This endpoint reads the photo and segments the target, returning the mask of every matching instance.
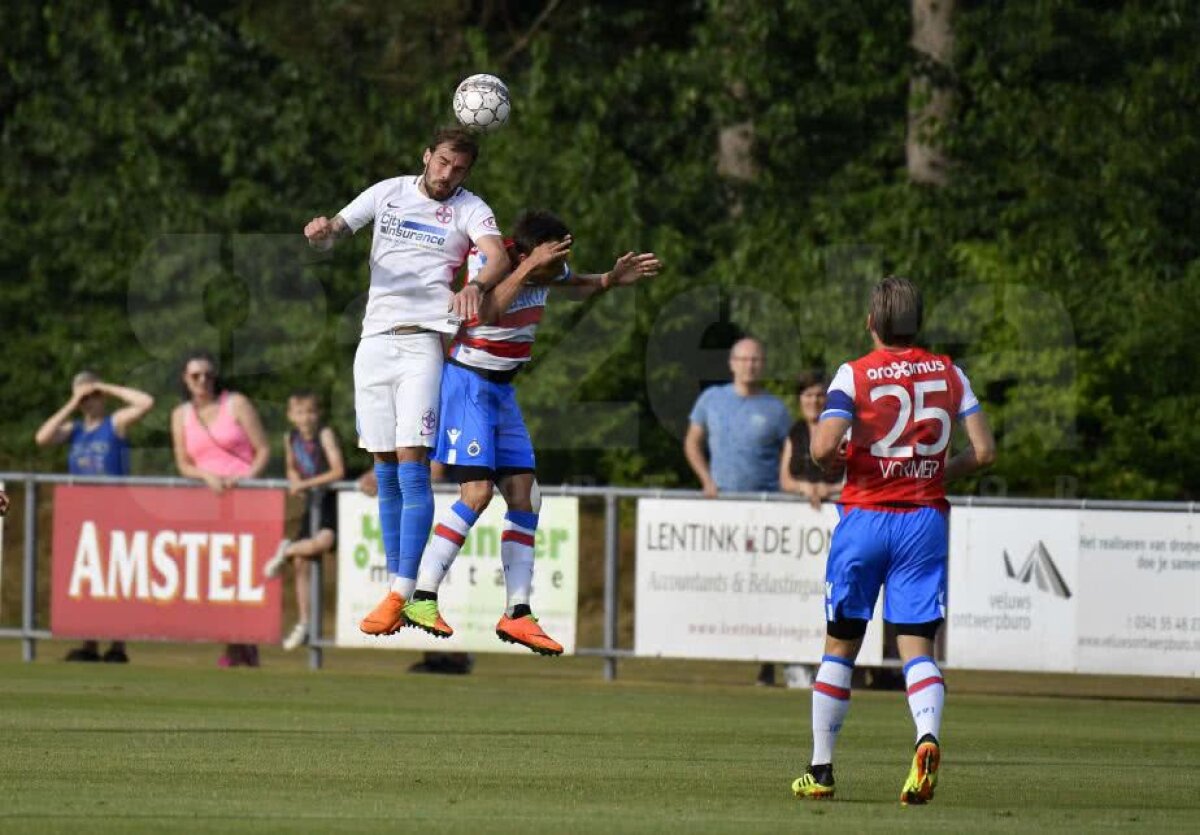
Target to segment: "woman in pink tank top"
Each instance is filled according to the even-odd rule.
[[[243,394],[225,391],[219,384],[215,360],[207,351],[192,352],[185,362],[182,379],[185,402],[173,409],[171,422],[174,453],[178,469],[183,476],[202,480],[216,493],[235,486],[239,480],[259,477],[265,468],[269,457],[269,445],[259,417],[253,405]],[[229,644],[219,662],[220,666],[258,666],[257,646],[247,644]]]

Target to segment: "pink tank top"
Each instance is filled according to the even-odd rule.
[[[228,403],[229,392],[220,395],[218,415],[206,428],[199,420],[192,404],[188,404],[184,424],[185,448],[195,465],[205,471],[223,477],[241,477],[250,473],[254,457],[254,449],[246,432],[238,423]]]

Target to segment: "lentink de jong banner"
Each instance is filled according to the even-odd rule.
[[[341,492],[338,501],[338,584],[335,638],[337,646],[434,651],[468,651],[528,654],[529,649],[501,642],[495,635],[495,625],[505,610],[506,596],[500,549],[505,503],[498,494],[474,525],[438,593],[439,611],[456,633],[448,639],[438,639],[410,626],[391,636],[374,637],[363,634],[357,624],[388,591],[388,579],[379,526],[377,500],[359,493]],[[535,559],[531,606],[545,632],[563,645],[566,655],[575,651],[578,584],[578,528],[579,506],[577,497],[543,497],[535,543]],[[436,514],[440,515],[454,503],[456,495],[435,492]]]
[[[263,569],[283,537],[284,494],[277,490],[234,490],[218,495],[206,488],[107,486],[57,486],[54,493],[51,631],[57,637],[276,643],[281,638],[281,582],[263,580]]]
[[[805,502],[724,501],[717,499],[641,499],[638,503],[635,636],[636,655],[718,659],[816,663],[822,658],[825,637],[824,574],[832,533],[839,519],[834,505],[826,504],[818,512]],[[877,605],[859,656],[860,665],[878,664],[882,658],[881,606]]]

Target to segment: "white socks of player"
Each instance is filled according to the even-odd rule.
[[[831,764],[833,760],[833,748],[850,706],[851,682],[855,663],[848,659],[826,654],[822,659],[812,689],[812,708],[813,750],[811,765]]]
[[[515,606],[523,604],[529,606],[533,578],[535,537],[538,521],[538,513],[511,510],[506,513],[501,541],[501,557],[505,576],[507,596],[506,614],[511,617]]]
[[[916,726],[916,737],[918,741],[928,733],[939,739],[941,719],[944,707],[945,687],[941,671],[934,660],[927,656],[919,656],[908,661],[903,668],[905,677],[908,701],[913,719]]]
[[[471,528],[478,519],[478,515],[467,505],[461,501],[456,501],[449,510],[443,513],[434,526],[433,534],[425,548],[415,586],[417,590],[436,593],[462,547]]]
[[[392,579],[388,590],[396,593],[406,601],[411,600],[416,584],[416,580],[412,578],[405,578],[399,575],[395,575]]]

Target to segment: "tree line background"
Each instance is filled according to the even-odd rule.
[[[868,349],[864,308],[870,286],[889,271],[913,277],[927,293],[927,342],[962,359],[998,431],[1000,460],[988,477],[963,489],[1015,494],[1194,499],[1200,462],[1200,387],[1193,382],[1194,328],[1200,317],[1200,5],[1184,0],[1146,2],[811,0],[698,0],[674,3],[485,0],[128,2],[70,0],[0,6],[0,311],[5,357],[0,366],[0,468],[60,470],[63,453],[34,450],[33,430],[69,396],[69,378],[82,367],[155,393],[161,405],[134,433],[136,472],[170,472],[168,409],[176,400],[180,355],[197,345],[218,353],[227,382],[256,400],[278,448],[286,393],[301,385],[321,392],[348,452],[354,446],[351,365],[367,284],[368,234],[324,257],[306,249],[299,231],[312,215],[331,215],[373,181],[417,170],[427,135],[450,120],[450,94],[460,78],[482,70],[504,77],[514,98],[511,124],[490,136],[467,186],[488,199],[505,229],[522,207],[552,208],[573,228],[575,267],[600,272],[625,250],[655,250],[669,268],[638,290],[549,304],[532,366],[517,383],[546,482],[693,485],[679,446],[688,411],[702,384],[727,378],[726,348],[742,332],[766,341],[772,389],[787,395],[797,371],[836,365]]]

